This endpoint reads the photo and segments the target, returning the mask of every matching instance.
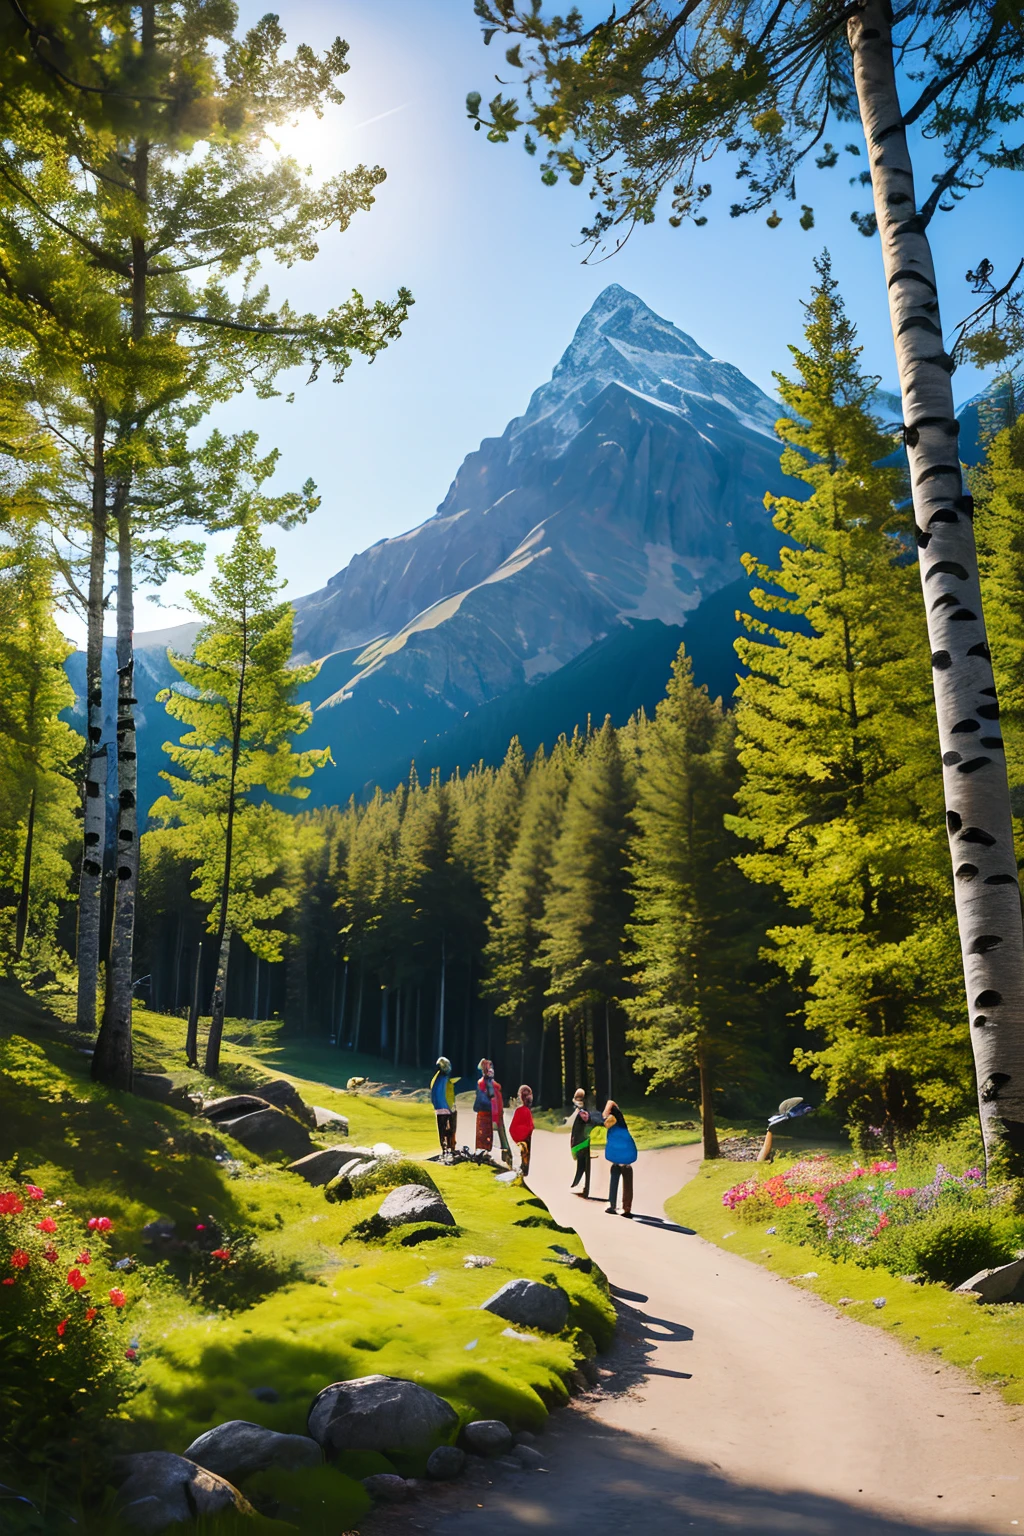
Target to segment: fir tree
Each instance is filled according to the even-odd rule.
[[[983,587],[988,608],[993,661],[1000,706],[989,706],[989,719],[999,718],[1005,745],[1016,837],[1018,869],[1024,862],[1024,416],[999,429],[988,442],[985,463],[970,476],[977,503],[977,524]]]
[[[628,1037],[637,1067],[649,1075],[648,1090],[685,1088],[698,1080],[705,1157],[719,1156],[714,1109],[715,1090],[743,1082],[758,1055],[757,1026],[762,1023],[755,1004],[752,972],[764,930],[757,897],[734,865],[739,843],[723,822],[733,809],[738,775],[731,722],[704,688],[694,687],[691,661],[681,646],[664,699],[643,738],[634,820],[638,830],[630,846],[630,871],[636,907],[628,931],[634,947],[633,991],[624,1006],[634,1026]]]
[[[631,904],[625,870],[630,811],[635,794],[609,717],[600,731],[590,738],[571,783],[551,868],[550,887],[543,909],[541,958],[550,971],[546,1013],[564,1031],[570,1028],[579,1059],[580,1084],[596,1091],[599,1074],[610,1096],[613,1080],[610,1040],[611,1015],[622,992],[622,956]],[[601,1040],[604,1069],[598,1074],[595,1023]]]
[[[941,784],[928,767],[936,731],[928,659],[918,643],[924,617],[907,516],[895,506],[903,490],[901,471],[880,465],[892,448],[867,409],[876,381],[861,374],[854,327],[845,314],[825,256],[807,310],[805,349],[791,348],[798,378],[777,377],[783,400],[793,414],[777,425],[784,442],[783,469],[810,487],[809,499],[770,498],[776,528],[788,539],[775,571],[747,558],[746,567],[765,584],[750,594],[757,609],[782,616],[779,626],[750,616],[745,621],[750,637],[736,644],[751,673],[739,683],[737,709],[739,758],[745,772],[734,829],[757,846],[739,862],[751,879],[781,888],[793,917],[771,933],[778,961],[805,989],[805,1023],[819,1042],[796,1053],[856,1126],[881,1126],[889,1141],[936,1115],[966,1105],[969,1079],[966,1043],[955,1021],[959,979],[954,915],[945,864]]]
[[[309,790],[293,784],[330,760],[329,749],[294,752],[290,739],[309,727],[310,705],[295,703],[296,689],[316,675],[317,665],[290,667],[293,638],[292,605],[276,601],[279,589],[274,552],[262,546],[258,528],[250,523],[240,528],[230,554],[218,557],[209,595],[187,594],[195,610],[206,621],[191,658],[168,654],[190,692],[171,689],[157,695],[171,716],[190,727],[178,744],[166,743],[164,748],[179,773],[162,773],[173,789],[154,804],[151,814],[176,830],[175,842],[196,864],[197,898],[211,905],[209,929],[215,936],[218,964],[204,1070],[213,1077],[218,1074],[231,938],[236,930],[254,954],[277,959],[285,935],[267,926],[288,904],[288,889],[280,877],[290,838],[290,817],[267,802],[266,794],[304,798]]]

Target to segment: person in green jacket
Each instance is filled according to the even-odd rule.
[[[571,1120],[569,1137],[571,1153],[576,1162],[576,1170],[571,1188],[580,1198],[589,1199],[591,1150],[590,1139],[594,1123],[600,1123],[600,1118],[586,1109],[586,1094],[584,1089],[578,1088],[573,1097],[574,1112]],[[582,1181],[582,1190],[576,1187]]]
[[[430,1085],[431,1102],[437,1119],[438,1136],[443,1160],[448,1161],[454,1158],[456,1147],[457,1110],[455,1104],[455,1085],[460,1079],[453,1076],[452,1064],[447,1057],[438,1057],[436,1065],[437,1069]]]

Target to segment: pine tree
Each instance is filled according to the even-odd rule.
[[[997,430],[988,442],[985,463],[972,473],[971,482],[977,505],[976,519],[984,596],[990,613],[989,626],[999,705],[988,705],[988,719],[999,719],[1005,744],[1016,837],[1018,869],[1024,865],[1024,416]]]
[[[230,554],[218,557],[209,595],[187,594],[196,612],[206,621],[190,658],[168,654],[190,692],[168,689],[158,696],[170,715],[190,727],[177,745],[166,742],[164,748],[178,772],[163,772],[172,790],[155,803],[150,814],[176,830],[176,844],[197,863],[197,899],[211,905],[209,931],[215,934],[218,964],[205,1062],[207,1075],[218,1074],[232,933],[237,932],[253,953],[267,959],[278,958],[285,934],[268,926],[288,905],[288,889],[280,877],[291,834],[290,818],[266,800],[266,794],[304,798],[309,791],[293,783],[331,760],[329,749],[294,752],[290,741],[311,723],[310,706],[294,702],[297,689],[316,675],[317,665],[292,668],[293,610],[276,600],[279,589],[274,552],[262,545],[258,527],[250,522],[239,530]]]
[[[550,888],[543,907],[541,959],[550,972],[546,1013],[563,1031],[571,1029],[578,1057],[582,1084],[596,1091],[596,1076],[601,1076],[610,1094],[614,1075],[610,1047],[610,1023],[623,989],[622,959],[631,902],[626,874],[627,850],[634,787],[623,760],[615,730],[607,717],[601,730],[590,738],[572,780],[551,867]],[[605,1069],[598,1075],[595,1022],[603,1038]]]
[[[791,920],[771,933],[778,961],[803,986],[805,1023],[820,1042],[797,1052],[798,1062],[826,1084],[828,1098],[843,1106],[852,1125],[881,1127],[889,1141],[942,1112],[965,1106],[969,1080],[966,1043],[955,1021],[959,977],[955,924],[942,835],[942,785],[928,768],[936,729],[928,660],[918,642],[923,619],[907,514],[896,506],[904,487],[900,470],[881,466],[892,446],[868,412],[876,381],[860,373],[854,327],[846,316],[825,255],[807,312],[805,349],[791,348],[798,378],[776,377],[791,415],[776,428],[786,444],[782,468],[811,488],[809,499],[770,498],[776,528],[787,538],[776,571],[746,559],[747,568],[765,585],[750,594],[757,609],[782,616],[779,625],[748,616],[749,637],[736,645],[751,673],[738,685],[738,752],[745,775],[733,828],[758,847],[739,861],[750,879],[781,888],[792,911]],[[966,862],[959,878],[974,877]]]
[[[739,842],[723,823],[733,810],[738,777],[733,726],[718,702],[693,683],[692,663],[681,646],[665,696],[644,736],[633,819],[638,830],[630,845],[630,872],[635,902],[633,920],[628,930],[634,949],[633,992],[623,1004],[633,1026],[627,1037],[638,1069],[649,1074],[648,1091],[686,1088],[696,1079],[699,1089],[705,1158],[719,1156],[714,1105],[716,1089],[741,1084],[758,1056],[757,1026],[764,1025],[756,1007],[752,974],[764,929],[757,896],[735,866]]]
[[[8,959],[21,959],[27,948],[45,949],[52,941],[60,907],[69,898],[70,854],[77,832],[74,770],[83,740],[59,717],[75,700],[63,664],[73,648],[62,636],[53,618],[53,569],[33,537],[23,533],[0,560],[0,675],[4,681],[0,705],[0,886],[11,892],[13,912],[0,941]]]

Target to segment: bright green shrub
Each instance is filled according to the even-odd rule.
[[[983,1209],[939,1209],[924,1218],[886,1230],[874,1246],[872,1259],[893,1273],[922,1275],[928,1279],[954,1286],[962,1283],[980,1270],[1007,1263],[1014,1258],[1022,1237],[1010,1220]]]
[[[353,1180],[350,1171],[344,1170],[326,1185],[325,1195],[329,1201],[345,1201],[354,1197],[360,1198],[409,1184],[416,1184],[433,1191],[437,1191],[437,1185],[425,1167],[416,1160],[395,1156],[383,1158],[364,1175],[358,1176]]]

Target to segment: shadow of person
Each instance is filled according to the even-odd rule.
[[[637,1213],[633,1213],[632,1220],[648,1226],[656,1227],[669,1232],[679,1233],[685,1235],[697,1235],[695,1230],[659,1217]]]

